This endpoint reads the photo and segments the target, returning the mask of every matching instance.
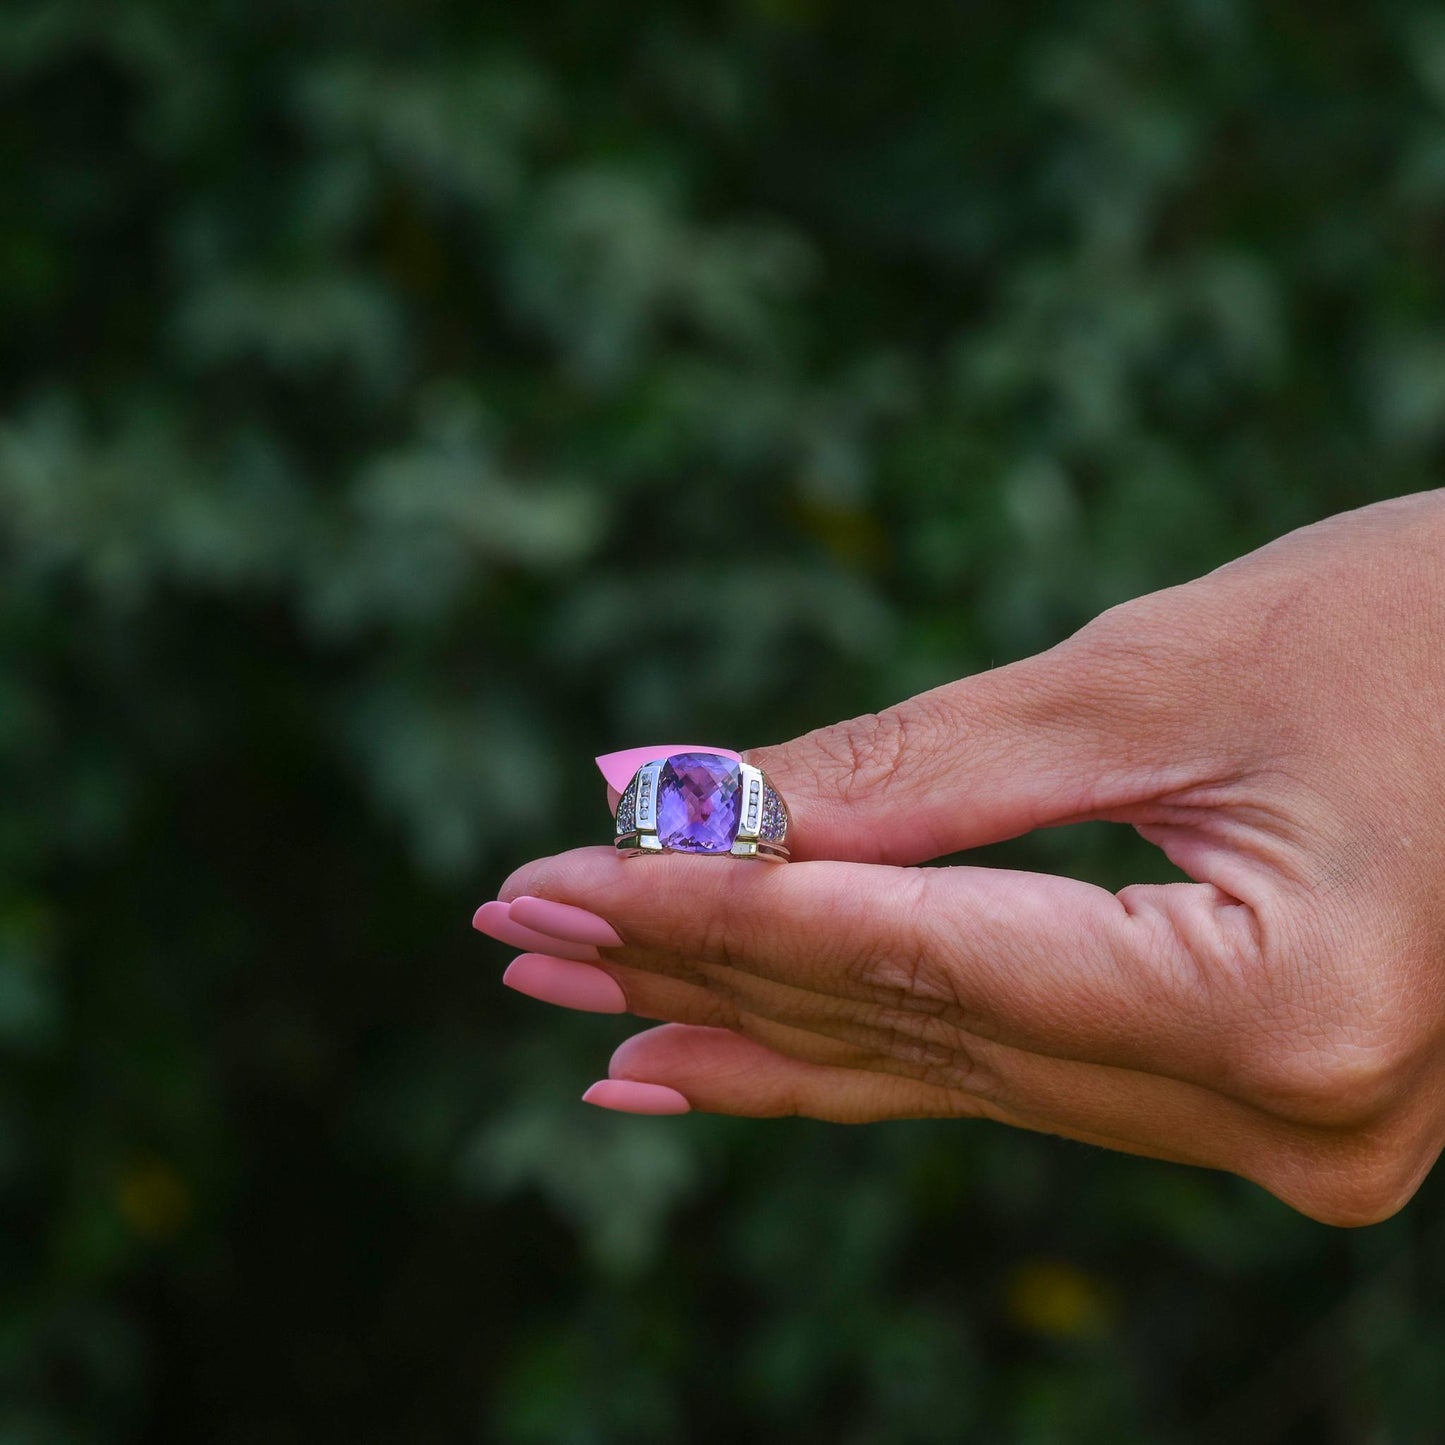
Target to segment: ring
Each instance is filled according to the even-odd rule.
[[[628,857],[679,851],[788,862],[789,852],[784,845],[789,823],[787,806],[759,768],[716,753],[692,752],[659,757],[640,766],[621,795],[615,817],[615,846]]]

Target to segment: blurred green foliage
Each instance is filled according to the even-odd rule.
[[[894,7],[830,0],[660,5],[11,0],[0,13],[0,1210],[0,1445],[495,1440],[553,1445],[705,1441],[1420,1441],[1440,1439],[1445,1310],[1439,1185],[1389,1224],[1353,1235],[1310,1224],[1242,1182],[981,1125],[629,1120],[577,1104],[631,1023],[556,1014],[496,986],[505,951],[470,934],[468,915],[520,860],[607,836],[593,753],[679,734],[741,746],[775,740],[1052,643],[1112,601],[1187,578],[1314,516],[1436,481],[1445,431],[1445,21],[1426,0],[1256,6],[1237,0]],[[1169,873],[1134,837],[1085,827],[1017,841],[986,857],[1119,883]]]

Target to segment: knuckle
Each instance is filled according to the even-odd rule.
[[[886,1067],[930,1086],[977,1098],[992,1099],[998,1094],[998,1082],[981,1058],[979,1049],[974,1047],[955,1029],[938,1027],[934,1019],[914,1013],[902,1016],[891,1010],[876,1010],[870,1021],[880,1062]]]
[[[860,952],[852,959],[852,966],[857,978],[875,998],[879,1008],[896,1012],[921,1012],[926,996],[931,990],[925,987],[925,980],[932,969],[921,948],[912,943],[900,940],[891,942],[876,951]]]
[[[871,794],[891,780],[910,751],[914,726],[906,709],[895,707],[876,713],[869,713],[823,729],[812,735],[816,746],[816,768],[821,784],[846,802]]]
[[[729,917],[722,912],[704,911],[695,922],[696,933],[693,942],[697,958],[701,961],[731,969],[735,961],[735,951]]]
[[[1178,589],[1166,589],[1114,604],[1095,616],[1059,645],[1059,652],[1081,655],[1093,666],[1107,671],[1116,666],[1169,670],[1171,653],[1155,646],[1161,631],[1179,632],[1171,616]],[[1171,649],[1189,645],[1190,638],[1170,636]]]
[[[941,1069],[962,1073],[968,1072],[968,1058],[961,1050],[951,1049],[928,1037],[926,1033],[910,1025],[900,1025],[892,1022],[879,1024],[882,1034],[880,1054],[915,1078],[931,1071]]]
[[[1295,937],[1264,971],[1274,986],[1252,995],[1256,1011],[1249,1027],[1238,1034],[1243,1053],[1236,1059],[1252,1101],[1293,1122],[1335,1128],[1364,1129],[1399,1112],[1431,1050],[1431,1039],[1422,1031],[1419,1011],[1400,988],[1396,969],[1374,950],[1348,948]]]
[[[1339,1227],[1358,1227],[1382,1222],[1397,1213],[1411,1200],[1433,1163],[1438,1150],[1424,1151],[1394,1127],[1358,1131],[1344,1141],[1322,1145],[1316,1136],[1301,1142],[1278,1179],[1263,1181],[1266,1187],[1292,1207],[1320,1222]]]
[[[1256,1040],[1242,1070],[1248,1091],[1260,1105],[1291,1122],[1326,1127],[1361,1128],[1379,1119],[1397,1103],[1408,1083],[1410,1061],[1398,1050],[1379,1042],[1363,1042],[1337,1038],[1305,1042],[1295,1039],[1286,1044],[1266,1036]]]
[[[921,1021],[930,1019],[959,1028],[969,1028],[975,1022],[960,991],[960,982],[945,951],[922,926],[889,939],[884,947],[857,954],[852,962],[860,983],[864,984],[878,1005],[896,1015]],[[924,913],[921,905],[912,911],[916,918]]]
[[[1100,657],[1123,656],[1143,663],[1156,662],[1167,667],[1170,656],[1203,656],[1213,650],[1215,632],[1223,621],[1220,604],[1202,578],[1123,600],[1101,611],[1068,638],[1064,645],[1087,649]],[[1239,619],[1231,613],[1226,621],[1232,635],[1250,626],[1250,619]],[[1180,627],[1181,616],[1187,613],[1194,624],[1186,630]]]
[[[984,1065],[975,1051],[953,1047],[917,1066],[916,1075],[920,1082],[943,1090],[954,1098],[965,1097],[977,1103],[998,1104],[1002,1093],[1000,1082],[995,1073]]]
[[[747,905],[742,892],[747,880],[741,877],[741,869],[734,869],[728,887],[710,899],[709,905],[696,908],[689,922],[688,938],[673,941],[673,950],[692,956],[694,960],[729,970],[746,970],[759,941],[760,925]]]
[[[1216,609],[1192,582],[1129,600],[1103,611],[1057,647],[1058,656],[1070,659],[1089,676],[1089,686],[1080,690],[1079,706],[1090,710],[1121,739],[1131,734],[1182,743],[1198,736],[1200,718],[1218,714],[1222,699],[1231,696],[1219,688],[1219,654],[1228,641],[1232,676],[1249,670],[1232,662],[1251,655],[1250,627],[1217,617]],[[1188,614],[1189,626],[1181,626],[1181,616]]]

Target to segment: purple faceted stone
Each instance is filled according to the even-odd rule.
[[[736,762],[716,754],[690,753],[669,757],[660,771],[656,817],[658,837],[664,847],[685,852],[712,853],[730,851],[737,832],[740,815],[740,771]]]

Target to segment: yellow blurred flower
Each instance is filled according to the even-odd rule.
[[[170,1238],[182,1229],[191,1217],[193,1201],[190,1187],[175,1169],[162,1160],[135,1162],[126,1169],[117,1182],[116,1201],[121,1215],[135,1233],[149,1239],[158,1240]]]
[[[1028,1332],[1053,1338],[1072,1339],[1096,1338],[1107,1331],[1113,1310],[1107,1285],[1096,1277],[1064,1261],[1041,1259],[1020,1263],[1006,1283],[1005,1310],[1012,1323]]]
[[[888,535],[875,516],[862,509],[828,503],[817,498],[804,497],[794,502],[793,514],[799,527],[819,540],[841,564],[854,570],[870,570],[884,565],[888,559],[889,545]]]

